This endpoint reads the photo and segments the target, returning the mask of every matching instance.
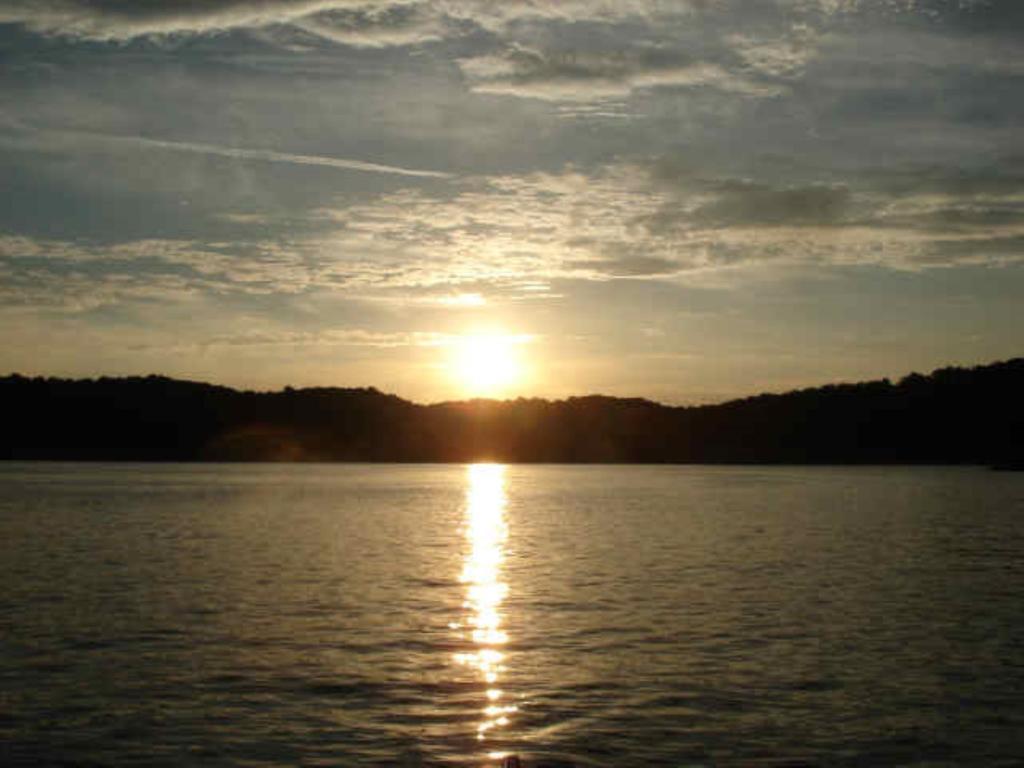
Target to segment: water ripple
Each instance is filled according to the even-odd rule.
[[[42,484],[36,467],[10,464],[0,467],[0,760],[3,765],[204,765],[485,766],[514,751],[535,766],[1017,765],[1024,750],[1024,627],[1019,618],[1024,589],[1024,485],[1019,475],[967,469],[769,469],[646,467],[447,467],[49,466]]]

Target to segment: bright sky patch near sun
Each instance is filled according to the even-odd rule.
[[[562,396],[594,392],[690,402],[1016,356],[1024,340],[1024,167],[1020,135],[1024,114],[1024,4],[1014,0],[649,0],[541,3],[468,0],[291,0],[128,3],[113,0],[7,0],[0,13],[0,372],[86,376],[158,373],[248,387],[373,385],[422,402],[465,396]]]
[[[528,336],[518,336],[495,332],[477,332],[456,338],[448,346],[449,361],[448,366],[450,374],[455,383],[467,397],[498,397],[513,393],[524,385],[528,373],[524,347],[533,340]]]

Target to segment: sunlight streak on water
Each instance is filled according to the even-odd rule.
[[[482,741],[488,738],[492,730],[506,726],[517,706],[503,702],[505,694],[498,686],[505,654],[499,649],[509,641],[507,635],[501,628],[500,607],[508,592],[508,585],[502,579],[501,569],[508,532],[504,517],[506,498],[504,484],[505,466],[489,464],[475,464],[467,468],[468,485],[464,529],[469,547],[464,562],[460,580],[465,586],[466,599],[463,604],[467,616],[463,625],[464,638],[472,643],[473,651],[454,655],[456,663],[476,669],[486,686],[486,701],[481,711],[482,717],[477,727],[477,738]]]

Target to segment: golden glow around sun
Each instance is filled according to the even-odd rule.
[[[480,333],[460,337],[450,347],[449,370],[456,383],[465,395],[485,397],[506,395],[522,384],[526,374],[523,346],[531,340],[529,336],[494,333]]]

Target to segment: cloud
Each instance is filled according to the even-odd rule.
[[[53,138],[76,145],[87,144],[114,146],[130,146],[142,149],[155,149],[218,156],[234,159],[308,166],[313,166],[343,170],[428,178],[449,178],[450,174],[433,170],[413,169],[346,158],[304,155],[271,150],[233,147],[201,143],[185,142],[136,136],[125,136],[77,131],[43,131],[32,135],[31,143],[45,143],[48,138]]]
[[[276,346],[299,347],[344,346],[349,347],[391,348],[412,347],[436,347],[452,343],[453,335],[444,333],[420,331],[385,332],[359,328],[348,328],[336,329],[328,328],[308,331],[277,330],[215,335],[180,344],[138,344],[131,347],[132,351],[145,351],[156,350],[182,352],[235,347],[272,347]]]
[[[349,45],[364,46],[405,45],[483,30],[507,39],[531,27],[580,24],[644,24],[656,30],[689,18],[774,18],[794,22],[793,30],[808,32],[810,25],[834,18],[884,17],[896,14],[915,14],[926,18],[948,20],[963,32],[1002,33],[1019,26],[1020,10],[1015,0],[893,0],[781,0],[755,5],[745,0],[560,0],[554,3],[535,0],[287,0],[161,0],[157,2],[132,2],[128,0],[7,0],[0,9],[0,23],[19,24],[36,33],[105,41],[122,41],[144,36],[216,33],[239,28],[256,28],[295,24],[314,34]],[[735,38],[748,61],[764,71],[785,72],[800,64],[801,52],[785,42],[754,42],[741,35]]]
[[[0,23],[18,23],[37,33],[56,34],[95,40],[125,40],[140,36],[180,33],[210,33],[238,27],[261,27],[269,24],[288,23],[326,10],[367,6],[366,2],[338,0],[271,0],[260,2],[249,0],[208,0],[199,3],[180,0],[163,0],[159,2],[125,2],[121,0],[9,0],[0,11]]]
[[[921,265],[976,264],[994,264],[998,265],[1024,262],[1024,226],[1020,226],[1015,234],[991,236],[948,238],[940,238],[929,242],[923,252],[917,256],[916,261]]]
[[[575,271],[614,278],[645,278],[675,274],[682,271],[681,264],[669,259],[642,255],[624,255],[617,257],[599,257],[591,259],[565,262],[568,268]]]
[[[0,234],[0,265],[8,271],[10,278],[0,285],[0,304],[76,312],[129,302],[160,300],[177,301],[196,296],[236,294],[254,296],[297,294],[310,289],[324,275],[320,266],[304,261],[301,253],[286,253],[275,244],[247,243],[232,244],[241,253],[223,249],[217,244],[155,239],[131,241],[109,246],[62,240],[46,240]]]
[[[797,23],[780,36],[767,37],[736,33],[726,36],[725,41],[731,49],[750,70],[766,75],[779,78],[791,78],[802,74],[808,63],[817,52],[819,32],[807,23]]]
[[[461,59],[458,63],[473,90],[479,93],[501,94],[549,101],[586,102],[625,97],[635,90],[662,87],[706,87],[747,96],[769,96],[779,93],[779,86],[757,82],[743,75],[728,71],[718,64],[701,61],[688,61],[680,57],[639,53],[631,54],[552,53],[517,45],[501,53]]]
[[[687,275],[757,264],[812,264],[821,267],[869,264],[900,270],[969,264],[1002,264],[1024,259],[1017,237],[1024,232],[1024,202],[1016,192],[1002,194],[983,203],[965,196],[893,194],[862,179],[853,185],[819,182],[796,184],[696,175],[674,179],[656,163],[617,163],[587,173],[567,167],[563,172],[466,180],[448,197],[438,197],[417,189],[379,197],[375,202],[322,213],[344,226],[323,242],[335,253],[389,253],[360,275],[360,281],[381,286],[505,285],[531,277],[535,281],[638,279],[685,279]]]
[[[675,206],[664,208],[648,220],[648,225],[654,233],[667,234],[674,225],[681,223],[688,227],[714,228],[733,227],[804,226],[837,225],[851,213],[852,196],[847,186],[816,184],[802,186],[777,188],[770,185],[743,179],[735,180],[726,179],[706,186],[702,197],[704,201],[689,209],[681,209]]]
[[[123,0],[8,0],[0,10],[0,23],[18,23],[37,33],[104,41],[125,40],[143,36],[181,34],[209,34],[237,28],[256,28],[292,23],[314,34],[349,45],[366,46],[403,45],[437,39],[447,33],[460,34],[462,24],[495,31],[517,22],[540,20],[569,22],[587,19],[606,22],[648,14],[660,8],[687,8],[686,2],[665,3],[658,0],[564,0],[558,3],[539,3],[532,0],[433,0],[203,0],[162,0],[158,2],[127,2]]]
[[[997,234],[1016,229],[1024,229],[1024,199],[1011,197],[987,201],[926,195],[914,195],[891,203],[879,211],[874,223],[878,226],[905,228],[935,234],[940,236],[961,234],[970,235],[989,233]]]
[[[140,36],[185,33],[211,33],[230,29],[295,23],[310,24],[318,28],[338,27],[343,40],[365,45],[377,29],[381,45],[388,38],[385,28],[413,30],[427,17],[446,18],[492,30],[503,28],[513,23],[534,20],[563,21],[593,20],[606,22],[650,14],[661,9],[676,12],[689,6],[684,0],[562,0],[556,4],[531,0],[433,0],[225,0],[137,2],[122,0],[8,0],[0,11],[0,23],[18,23],[37,33],[64,35],[96,40],[125,40]],[[395,45],[423,38],[417,33],[395,33]],[[348,39],[345,30],[353,34]]]
[[[977,167],[966,167],[958,166],[951,168],[915,165],[891,167],[883,169],[867,168],[867,176],[870,183],[884,193],[895,198],[911,198],[922,197],[935,200],[966,199],[977,201],[1024,200],[1024,156],[1014,155]]]
[[[444,285],[507,285],[531,282],[530,291],[535,293],[537,284],[564,277],[583,277],[621,271],[626,261],[616,262],[601,250],[613,243],[630,242],[636,216],[653,212],[659,203],[659,194],[642,188],[643,174],[632,166],[611,166],[591,175],[569,169],[556,175],[544,173],[465,180],[449,197],[436,197],[415,189],[382,196],[371,203],[321,213],[341,226],[334,235],[325,238],[323,247],[335,253],[390,254],[374,262],[380,284],[425,288]]]
[[[821,183],[792,184],[682,172],[672,158],[641,163],[619,162],[586,171],[569,166],[558,172],[457,179],[444,189],[402,189],[357,204],[316,210],[305,231],[270,232],[257,220],[254,238],[226,243],[150,238],[111,246],[14,236],[0,237],[0,305],[75,312],[123,303],[184,301],[192,297],[345,297],[363,302],[380,300],[410,307],[480,305],[485,295],[503,301],[550,296],[574,281],[655,280],[685,281],[725,272],[741,280],[744,267],[803,265],[824,269],[862,264],[909,271],[968,265],[1000,266],[1024,261],[1024,193],[995,176],[941,179],[936,173],[922,189],[911,193],[890,181],[903,175],[896,169],[838,184]]]
[[[94,261],[84,257],[72,243],[33,242],[19,245],[12,238],[0,237],[0,310],[6,313],[40,312],[79,313],[131,302],[181,301],[212,288],[199,277],[166,269],[142,268],[125,263]]]
[[[409,3],[372,7],[333,9],[305,17],[293,22],[294,27],[315,36],[333,42],[355,47],[376,48],[413,45],[440,40],[447,36],[452,30],[451,22],[425,3]]]
[[[471,21],[493,32],[505,32],[512,26],[542,23],[568,24],[585,22],[609,24],[647,19],[660,15],[676,16],[689,14],[695,8],[704,4],[703,0],[561,0],[557,2],[547,2],[543,0],[505,0],[501,3],[490,0],[437,0],[436,5],[445,13],[455,18]]]

